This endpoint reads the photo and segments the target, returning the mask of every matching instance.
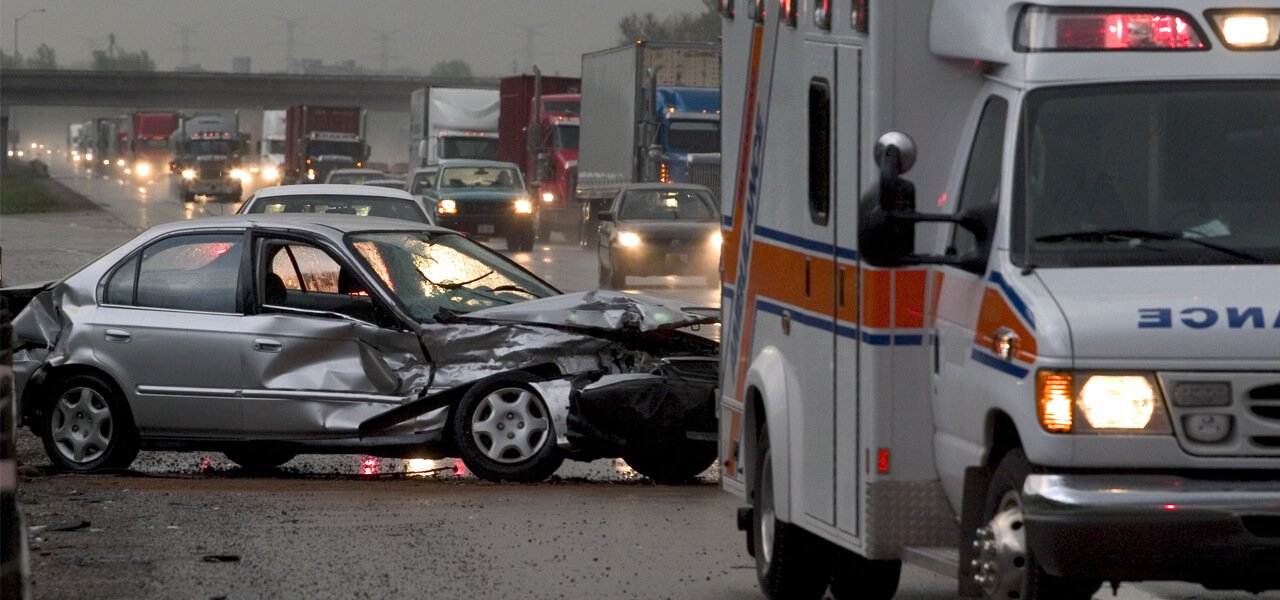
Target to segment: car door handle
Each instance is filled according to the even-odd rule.
[[[252,345],[255,351],[264,352],[277,352],[281,351],[283,346],[282,343],[277,340],[266,338],[255,338]]]
[[[118,343],[128,343],[131,339],[131,334],[126,330],[114,328],[105,329],[104,337],[107,342]]]

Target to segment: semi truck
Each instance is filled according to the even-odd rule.
[[[129,141],[128,140],[129,153],[126,159],[126,171],[139,181],[148,182],[167,169],[162,168],[167,164],[170,154],[168,143],[170,137],[178,126],[180,115],[175,112],[134,112],[130,118]]]
[[[765,596],[783,598],[892,598],[903,560],[957,577],[963,597],[1084,600],[1105,583],[1171,579],[1252,592],[1280,588],[1280,308],[1264,289],[1280,275],[1274,190],[1280,185],[1280,5],[1213,0],[983,0],[869,0],[849,3],[780,3],[722,3],[725,71],[722,271],[721,485],[745,502],[737,514]]]
[[[639,182],[697,183],[709,187],[717,197],[720,186],[720,44],[639,41],[635,43],[586,54],[582,56],[582,101],[580,121],[580,156],[577,168],[576,194],[582,211],[580,223],[583,232],[595,232],[595,217],[626,183]],[[595,235],[583,235],[583,240],[594,239]]]
[[[363,136],[365,115],[359,107],[343,106],[294,105],[286,110],[285,165],[285,178],[294,183],[322,183],[330,171],[340,168],[362,167],[369,156],[369,147]]]
[[[239,131],[238,118],[232,119],[219,115],[202,115],[180,119],[178,127],[169,137],[169,146],[171,154],[170,171],[174,176],[173,180],[184,202],[194,201],[197,195],[205,195],[232,202],[240,200],[247,175],[243,164],[248,151],[248,137]]]
[[[258,151],[258,159],[259,177],[266,185],[275,184],[281,181],[285,167],[286,141],[286,110],[264,110],[262,114],[261,136]]]
[[[92,154],[94,158],[90,162],[90,169],[95,175],[104,176],[114,174],[118,168],[124,166],[124,158],[127,152],[128,128],[128,118],[123,116],[97,117],[91,123],[91,150],[86,154]]]
[[[492,89],[430,87],[413,90],[410,100],[410,134],[409,167],[413,169],[437,163],[441,160],[457,158],[495,160],[498,152],[500,100],[499,91]]]
[[[544,76],[535,68],[534,74],[514,75],[501,80],[499,86],[501,100],[497,160],[515,163],[525,172],[527,186],[537,205],[534,217],[536,236],[539,241],[549,241],[551,231],[562,231],[570,243],[577,243],[580,230],[581,209],[573,199],[570,175],[577,163],[581,80],[577,78]]]

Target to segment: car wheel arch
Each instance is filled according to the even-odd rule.
[[[22,425],[30,427],[35,423],[35,419],[45,415],[49,406],[57,399],[47,396],[62,381],[80,375],[87,375],[99,378],[109,385],[116,394],[123,399],[131,422],[133,418],[129,395],[125,393],[115,377],[98,367],[93,365],[77,363],[73,364],[60,365],[56,367],[42,366],[32,375],[23,391],[20,406],[22,413]]]

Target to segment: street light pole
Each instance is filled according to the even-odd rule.
[[[18,55],[19,48],[18,41],[19,22],[28,16],[35,13],[42,13],[46,12],[46,8],[41,8],[37,9],[33,9],[14,19],[14,34],[13,38],[14,42],[14,51],[13,49],[15,60]]]

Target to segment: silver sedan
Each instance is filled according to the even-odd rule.
[[[718,344],[679,329],[719,318],[659,299],[608,291],[563,294],[499,254],[450,230],[398,220],[334,215],[246,215],[173,223],[152,228],[59,282],[3,292],[13,306],[25,306],[14,324],[19,343],[14,362],[23,423],[40,436],[55,467],[82,472],[128,467],[140,449],[216,450],[247,468],[273,468],[300,453],[361,453],[394,457],[460,456],[476,475],[493,480],[538,481],[550,475],[564,460],[624,456],[640,472],[662,480],[687,479],[707,467],[716,457],[714,401]]]

